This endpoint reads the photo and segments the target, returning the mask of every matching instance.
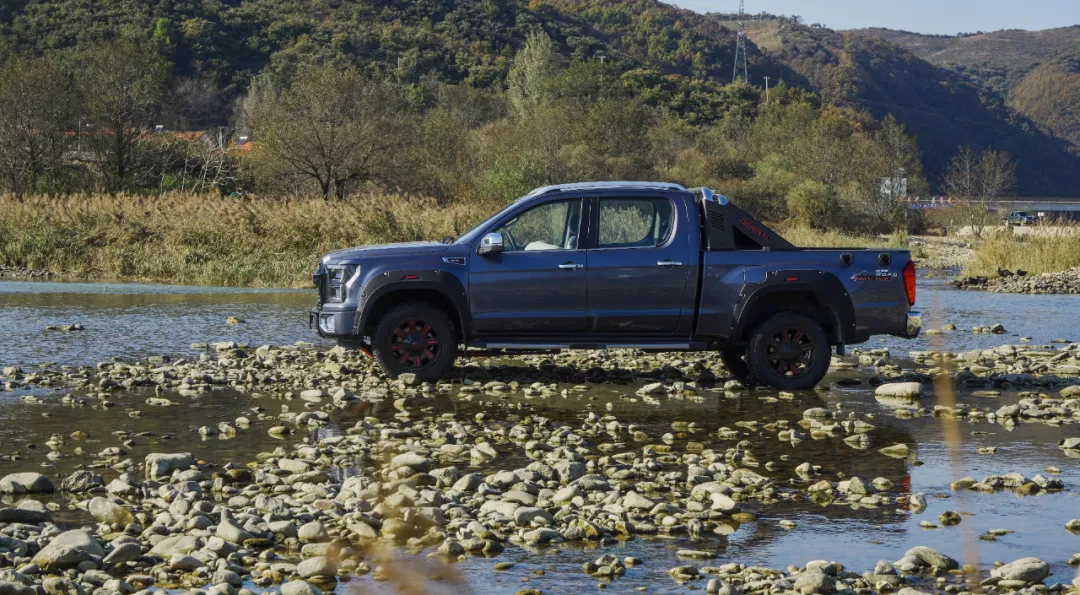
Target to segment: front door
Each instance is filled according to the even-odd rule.
[[[588,252],[588,301],[594,332],[598,334],[635,334],[668,333],[676,331],[681,316],[691,268],[690,259],[697,254],[691,251],[685,240],[688,235],[685,231],[677,233],[677,211],[673,202],[666,198],[600,198],[596,246]]]
[[[582,228],[582,199],[547,201],[513,217],[493,231],[502,233],[505,247],[501,253],[484,256],[475,255],[470,258],[469,289],[473,329],[479,335],[559,334],[585,332],[587,327],[586,276],[586,252],[580,242]]]

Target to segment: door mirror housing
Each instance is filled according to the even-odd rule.
[[[492,255],[500,253],[504,250],[504,240],[502,232],[495,232],[484,235],[481,240],[478,248],[477,253],[482,256]]]

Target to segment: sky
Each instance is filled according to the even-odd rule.
[[[832,29],[847,29],[869,27],[881,27],[933,34],[954,34],[962,32],[989,31],[1004,29],[1021,29],[1036,30],[1080,24],[1080,0],[906,0],[902,1],[888,0],[746,0],[746,11],[751,14],[765,12],[776,14],[801,16],[807,24],[820,23]],[[738,11],[738,0],[665,0],[670,3],[700,12],[718,12],[733,13]]]

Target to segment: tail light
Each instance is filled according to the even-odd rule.
[[[909,306],[914,306],[916,299],[916,266],[914,261],[909,261],[905,266],[903,270],[903,277],[906,291],[909,303]]]

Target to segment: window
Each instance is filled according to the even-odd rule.
[[[577,249],[581,214],[581,200],[544,203],[519,215],[496,230],[502,233],[504,238],[504,251],[538,251],[571,250]]]
[[[668,241],[674,226],[674,209],[670,199],[600,199],[598,248],[657,247]]]

